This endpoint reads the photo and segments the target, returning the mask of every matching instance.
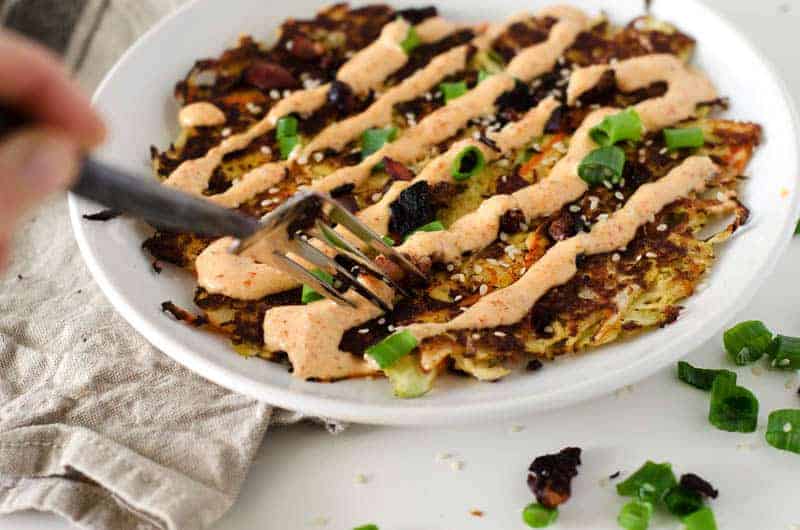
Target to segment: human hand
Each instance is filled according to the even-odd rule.
[[[52,192],[67,187],[76,175],[80,153],[100,143],[105,135],[103,125],[85,97],[55,56],[43,48],[17,35],[0,30],[0,105],[17,109],[34,120],[34,125],[13,133],[0,141],[0,270],[4,267],[8,255],[10,238],[17,219],[37,202]]]

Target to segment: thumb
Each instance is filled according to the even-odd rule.
[[[54,131],[30,129],[12,135],[0,145],[0,233],[8,232],[15,219],[37,202],[56,190],[64,188],[74,179],[77,172],[79,152],[77,145],[66,137]]]

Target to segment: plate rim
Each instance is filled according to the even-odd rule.
[[[84,232],[77,197],[70,193],[68,199],[70,221],[82,256],[91,274],[115,310],[151,344],[173,360],[213,383],[275,406],[299,411],[305,414],[365,424],[418,426],[470,424],[487,420],[512,419],[534,410],[539,413],[572,405],[607,394],[618,388],[643,380],[685,356],[701,343],[690,334],[685,335],[671,345],[676,353],[659,357],[663,362],[651,363],[647,357],[596,378],[573,384],[568,389],[550,391],[545,399],[536,394],[513,397],[461,407],[435,405],[392,407],[308,394],[259,382],[218,364],[184,346],[131,307],[106,274]],[[787,216],[779,238],[756,278],[744,288],[721,310],[714,311],[713,324],[704,335],[704,341],[718,333],[737,311],[749,302],[773,271],[793,236],[793,226],[800,212],[800,186],[796,186],[787,200],[792,201],[794,217]],[[781,92],[794,138],[799,139],[800,123],[794,101],[786,84],[774,65],[752,41],[725,16],[698,0],[684,0],[709,17],[714,17],[732,34],[742,41],[770,74],[770,82]],[[182,6],[160,20],[125,51],[99,84],[92,98],[94,103],[118,71],[126,66],[129,57],[174,19],[208,0],[190,0]],[[800,151],[795,142],[794,170],[800,169]]]

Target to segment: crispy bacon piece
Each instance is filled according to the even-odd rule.
[[[412,181],[415,175],[410,169],[401,163],[388,157],[384,157],[383,161],[386,171],[394,180]]]
[[[581,463],[581,448],[567,447],[558,453],[539,456],[532,462],[529,468],[528,485],[539,503],[548,508],[555,508],[569,499],[571,494],[571,479],[579,474],[577,468]]]
[[[256,61],[245,71],[244,78],[247,83],[262,90],[281,89],[290,89],[299,87],[299,83],[287,69],[277,64],[266,61]]]

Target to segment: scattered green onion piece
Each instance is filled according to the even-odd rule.
[[[385,374],[391,382],[394,394],[398,398],[406,399],[419,397],[427,393],[432,387],[433,382],[436,376],[436,371],[424,372],[415,356],[407,355],[397,360],[394,364],[383,369]]]
[[[800,220],[798,220],[796,226],[795,225],[794,235],[800,235]]]
[[[771,359],[771,363],[774,368],[785,370],[800,370],[800,338],[787,336],[778,334],[769,345],[767,349],[767,353]]]
[[[759,404],[757,398],[747,389],[736,384],[736,375],[731,376],[723,373],[716,377],[712,386],[709,419],[710,423],[719,429],[730,432],[755,432],[757,424]]]
[[[766,439],[769,444],[775,448],[800,454],[800,410],[794,409],[784,409],[771,412],[768,419],[768,424],[766,434]]]
[[[556,521],[558,517],[558,509],[551,509],[537,503],[531,503],[523,510],[522,517],[524,522],[531,528],[544,528],[550,525]]]
[[[669,490],[664,497],[664,502],[669,512],[677,516],[682,518],[703,508],[703,498],[699,493],[679,485]]]
[[[457,82],[445,82],[440,84],[439,88],[443,96],[445,104],[452,100],[462,96],[467,93],[468,89],[467,85],[465,81],[461,81]]]
[[[276,138],[283,138],[297,136],[298,128],[298,119],[294,116],[289,115],[281,118],[277,121],[276,128]]]
[[[304,305],[324,298],[324,296],[315,291],[313,288],[303,284],[301,295],[301,301]],[[318,269],[311,270],[312,275],[325,282],[332,284],[333,280],[332,275],[325,271]]]
[[[726,373],[735,376],[733,372],[726,370],[718,370],[698,368],[684,361],[678,362],[678,375],[679,379],[690,385],[702,390],[710,391],[712,387],[714,379],[721,373]]]
[[[406,235],[404,241],[409,239],[414,233],[419,232],[433,232],[442,231],[446,229],[440,220],[435,220],[414,230]]]
[[[382,148],[384,144],[393,141],[397,135],[397,129],[391,126],[384,128],[374,128],[368,129],[362,133],[361,144],[361,156],[362,160],[365,159]]]
[[[666,145],[670,150],[674,150],[682,148],[698,148],[703,146],[705,142],[703,130],[698,127],[692,127],[690,128],[672,128],[664,129],[663,133]]]
[[[637,500],[633,500],[623,506],[618,516],[617,520],[620,527],[626,530],[647,530],[653,511],[653,503]]]
[[[457,155],[452,164],[451,169],[451,174],[456,181],[463,181],[468,179],[482,170],[485,164],[485,158],[481,150],[474,146],[469,146],[464,149]]]
[[[281,156],[281,159],[286,160],[298,144],[299,140],[298,136],[289,136],[285,137],[279,137],[278,140],[279,148]]]
[[[385,235],[381,237],[381,238],[384,243],[389,246],[393,246],[396,244],[395,243],[394,239],[386,235]]]
[[[417,347],[418,343],[417,339],[408,331],[402,331],[389,336],[378,343],[366,349],[366,354],[373,358],[381,369],[389,367],[396,363],[399,359],[407,355]]]
[[[378,526],[374,524],[368,524],[366,525],[360,526],[353,529],[354,530],[379,530]]]
[[[617,491],[619,495],[634,497],[640,500],[653,503],[661,500],[666,492],[677,485],[677,480],[672,470],[671,464],[667,463],[658,464],[648,460],[644,465],[624,481],[617,485]]]
[[[623,150],[615,146],[605,146],[594,150],[587,155],[581,162],[578,168],[578,174],[584,181],[591,185],[598,185],[605,181],[616,183],[620,181],[625,163],[625,154]]]
[[[421,40],[417,32],[414,27],[410,27],[404,40],[400,43],[400,47],[403,49],[406,54],[409,54],[416,48],[421,44]]]
[[[640,141],[642,137],[642,122],[637,112],[632,107],[616,114],[605,117],[601,123],[590,130],[590,136],[599,146],[611,146],[621,141],[629,140],[636,141]]]
[[[480,83],[490,77],[492,74],[487,71],[488,70],[482,69],[478,71],[478,83]]]
[[[713,513],[710,508],[705,507],[689,515],[683,519],[683,522],[685,530],[717,530],[716,522]]]
[[[725,331],[723,337],[723,341],[725,348],[733,362],[741,367],[756,361],[762,357],[770,345],[772,338],[772,333],[759,321],[744,321]]]

